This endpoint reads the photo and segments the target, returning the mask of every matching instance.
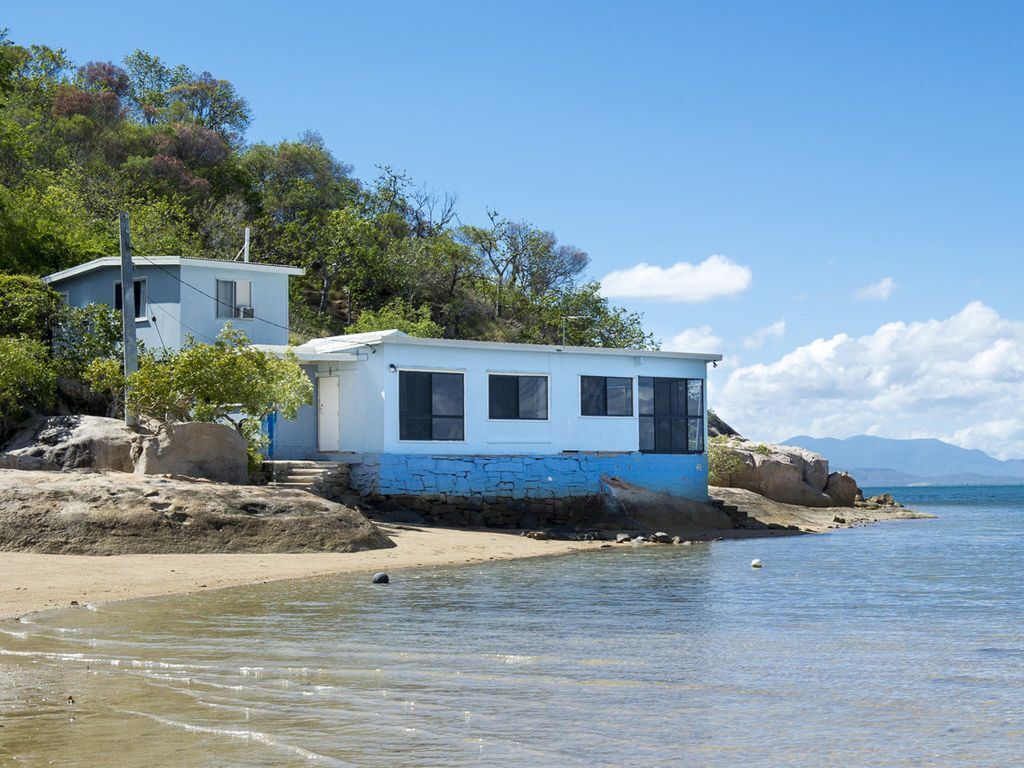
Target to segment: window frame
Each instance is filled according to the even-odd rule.
[[[151,320],[148,313],[149,298],[148,293],[148,277],[133,277],[133,283],[136,284],[142,283],[143,289],[141,295],[136,286],[135,291],[135,297],[139,304],[139,308],[142,314],[138,314],[133,318],[137,322],[143,322]],[[122,298],[122,290],[121,292],[122,281],[118,279],[114,281],[114,301],[112,305],[116,311],[118,303]]]
[[[487,371],[487,421],[494,422],[516,423],[521,422],[541,423],[550,422],[551,418],[551,387],[550,374],[541,372],[511,371]],[[492,376],[496,376],[516,378],[545,378],[545,411],[547,415],[542,418],[534,418],[517,416],[512,418],[491,417],[491,405],[490,382]],[[518,396],[515,410],[519,410]],[[518,382],[517,384],[517,396],[518,394]]]
[[[465,369],[452,369],[405,367],[397,367],[396,372],[397,430],[397,440],[401,443],[421,443],[425,444],[446,443],[467,443],[467,435],[466,398],[467,390]],[[402,418],[401,387],[401,373],[446,374],[452,374],[459,375],[462,380],[462,409],[463,435],[461,439],[428,438],[403,438],[401,427]],[[432,412],[429,418],[434,418]],[[440,417],[444,418],[456,418],[454,417]]]
[[[225,278],[216,277],[214,294],[215,306],[215,315],[218,320],[237,320],[250,321],[254,319],[253,280],[249,279]],[[249,304],[239,305],[238,300],[238,285],[241,281],[249,284]],[[226,305],[220,298],[220,283],[232,284],[232,304]],[[240,306],[253,310],[253,317],[245,317],[239,313]],[[229,307],[228,314],[222,314],[222,310],[225,306]]]
[[[652,389],[659,378],[673,383],[683,382],[683,398],[684,414],[659,415],[655,410],[648,414],[642,413],[638,404],[638,447],[640,452],[646,454],[671,455],[701,455],[707,450],[706,425],[707,418],[706,395],[706,378],[692,377],[643,376],[638,379],[638,401],[642,379],[651,379]],[[672,422],[682,422],[686,450],[669,450],[643,449],[640,433],[646,419],[650,419],[654,432],[655,446],[657,441],[657,422],[658,418]],[[691,414],[689,408],[689,386],[694,381],[701,382],[701,402],[699,415]],[[689,432],[692,421],[699,423],[700,449],[690,449]],[[654,409],[657,396],[655,388],[652,392],[652,409]]]
[[[618,376],[599,374],[578,374],[578,386],[579,418],[596,418],[600,419],[609,418],[619,419],[626,418],[635,419],[637,412],[636,398],[638,390],[635,376]],[[604,394],[604,414],[588,414],[583,412],[583,378],[605,379]],[[629,413],[625,414],[608,414],[608,379],[619,379],[630,382]]]

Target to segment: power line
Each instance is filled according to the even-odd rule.
[[[217,297],[210,294],[184,280],[179,276],[152,261],[149,257],[141,256],[136,256],[135,258],[145,260],[151,266],[155,267],[176,280],[181,284],[214,301],[215,306],[219,307],[223,303]],[[277,323],[255,315],[251,318],[259,321],[295,334],[299,336],[306,335],[295,330],[288,326]]]

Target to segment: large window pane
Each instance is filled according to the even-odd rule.
[[[538,376],[523,376],[518,378],[518,394],[519,418],[541,420],[548,418],[548,409],[547,378]]]
[[[607,378],[607,416],[631,416],[633,412],[632,391],[632,378]]]
[[[517,419],[518,395],[517,376],[491,375],[489,379],[489,419]]]
[[[432,421],[432,427],[433,431],[431,440],[462,440],[464,436],[463,418],[459,417],[434,417]]]
[[[639,420],[639,446],[641,451],[653,452],[655,449],[655,435],[654,418],[649,416],[641,416]]]
[[[216,284],[217,288],[217,317],[229,318],[234,316],[235,298],[235,285],[234,281],[217,280]]]
[[[463,378],[461,374],[441,373],[432,373],[432,414],[436,416],[463,416]]]
[[[605,377],[581,376],[581,414],[587,416],[602,416],[607,415],[606,398],[606,386]]]
[[[701,452],[704,450],[703,441],[703,419],[699,418],[690,418],[688,421],[688,445],[687,450],[694,452]]]
[[[638,381],[639,416],[649,416],[654,415],[654,379],[651,377],[640,377]]]
[[[432,439],[432,419],[428,416],[424,417],[418,416],[402,416],[400,419],[400,440],[428,440]]]
[[[703,381],[699,379],[692,379],[688,381],[688,415],[703,417]]]
[[[245,280],[235,281],[235,307],[241,307],[243,306],[248,307],[252,306],[252,300],[251,281]]]
[[[400,416],[428,416],[432,414],[431,401],[431,374],[422,372],[401,371],[399,375],[400,388],[399,399]]]

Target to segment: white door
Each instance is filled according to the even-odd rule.
[[[321,452],[340,451],[340,378],[336,377],[319,377],[317,381],[318,403],[318,447]]]

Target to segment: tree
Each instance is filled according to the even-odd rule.
[[[48,350],[42,342],[23,337],[0,337],[0,437],[6,435],[10,429],[24,414],[27,409],[49,406],[55,397],[56,377],[49,360]]]
[[[189,120],[212,129],[233,140],[240,141],[251,120],[251,112],[247,101],[238,94],[233,84],[226,80],[216,79],[208,72],[204,72],[195,79],[175,85],[167,91],[171,101],[170,112],[176,119]]]
[[[64,307],[59,316],[53,354],[57,371],[65,377],[80,381],[85,379],[85,373],[91,364],[98,360],[111,360],[120,369],[123,353],[121,312],[105,304],[90,304],[84,307]]]
[[[129,377],[127,406],[130,411],[160,428],[173,422],[196,421],[230,424],[248,439],[252,453],[261,446],[260,421],[275,411],[287,419],[295,419],[301,406],[312,403],[312,384],[292,352],[280,357],[252,347],[244,333],[231,328],[229,323],[212,344],[198,343],[191,339],[177,352],[164,353],[160,356],[146,352],[140,358],[139,369]]]
[[[22,275],[0,275],[0,337],[22,336],[39,340],[48,341],[52,335],[52,330],[58,314],[61,303],[60,296],[38,278]]]
[[[345,333],[357,333],[386,330],[398,330],[413,336],[429,338],[438,338],[442,336],[444,329],[431,319],[430,306],[423,304],[417,308],[397,297],[379,310],[366,310],[361,313],[356,322],[346,327]]]

